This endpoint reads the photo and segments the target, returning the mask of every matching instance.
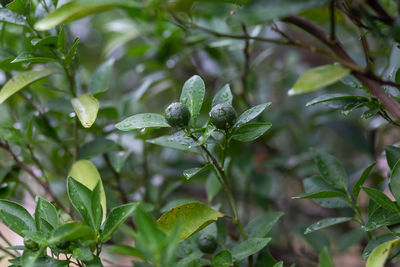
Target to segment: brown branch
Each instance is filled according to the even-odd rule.
[[[341,44],[337,41],[331,42],[329,34],[324,30],[320,27],[312,22],[304,18],[296,16],[290,16],[282,20],[298,27],[307,32],[323,43],[328,46],[335,55],[345,61],[351,64],[356,65],[356,64],[343,48]],[[376,97],[396,120],[400,120],[400,107],[399,103],[389,96],[376,80],[370,75],[366,73],[353,72],[353,75]]]
[[[366,3],[375,11],[378,16],[377,20],[378,19],[384,23],[390,26],[393,24],[394,20],[390,15],[381,5],[378,1],[374,0],[367,0]]]
[[[46,192],[53,200],[57,205],[59,207],[67,213],[69,214],[69,213],[65,207],[58,199],[48,184],[44,182],[35,174],[31,168],[27,166],[24,162],[20,161],[18,158],[11,149],[7,142],[0,142],[0,148],[4,149],[18,166],[20,167],[32,177]]]

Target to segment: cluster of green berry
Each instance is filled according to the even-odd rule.
[[[210,118],[210,122],[218,129],[223,130],[228,130],[235,124],[237,117],[236,111],[234,109],[231,105],[225,103],[214,105],[209,114]],[[167,107],[165,111],[165,117],[167,121],[170,126],[179,128],[186,127],[189,123],[191,115],[188,107],[184,104],[178,102],[174,102]]]

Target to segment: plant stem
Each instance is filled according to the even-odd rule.
[[[230,189],[228,177],[226,175],[224,168],[220,165],[216,159],[212,154],[207,148],[205,145],[200,145],[201,149],[205,152],[211,161],[210,163],[214,166],[214,170],[215,172],[221,179],[231,207],[234,214],[234,217],[232,221],[236,224],[240,233],[245,240],[249,239],[248,238],[246,233],[245,232],[240,220],[235,202],[231,189]],[[197,142],[198,140],[199,139],[189,132],[190,131],[185,130],[185,131],[191,138]]]

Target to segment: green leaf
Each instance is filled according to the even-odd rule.
[[[271,105],[271,102],[266,102],[268,103],[261,104],[251,108],[248,110],[247,110],[240,115],[237,120],[233,127],[238,127],[252,120],[261,114],[265,109]]]
[[[400,211],[399,209],[394,202],[382,192],[374,188],[362,187],[362,189],[366,192],[368,196],[380,206],[383,208],[387,209],[387,210],[395,213]]]
[[[57,45],[58,36],[46,36],[46,37],[40,38],[35,38],[31,40],[31,44],[35,47],[37,48],[48,47],[53,47]]]
[[[167,231],[173,230],[180,219],[184,220],[182,230],[180,236],[180,240],[184,240],[195,233],[199,231],[208,225],[216,221],[218,218],[223,217],[223,214],[213,209],[202,203],[198,202],[193,202],[177,206],[173,208],[161,216],[157,221],[159,227]]]
[[[400,223],[400,217],[398,213],[394,213],[387,210],[376,205],[378,207],[373,211],[368,213],[368,220],[365,227],[364,231],[371,231],[379,228],[385,226],[392,225]],[[370,207],[372,203],[376,203],[370,201],[369,205]]]
[[[139,232],[135,236],[135,240],[136,244],[151,244],[158,247],[161,242],[165,241],[166,234],[160,229],[151,216],[142,210],[139,205],[134,215],[134,222]]]
[[[26,143],[28,141],[22,133],[17,129],[13,127],[0,127],[0,139],[4,140],[11,143],[22,144]]]
[[[256,253],[265,247],[271,240],[271,238],[250,238],[250,239],[242,241],[238,244],[234,246],[231,250],[233,258],[237,261],[240,261],[246,258],[251,255],[255,254]]]
[[[341,79],[350,73],[350,69],[344,67],[339,65],[326,65],[322,66],[308,70],[299,78],[293,86],[293,88],[289,90],[288,95],[294,95],[301,94],[313,91],[329,85],[333,84]]]
[[[80,5],[77,1],[73,1],[67,3],[60,7],[54,10],[49,14],[34,25],[34,28],[39,31],[44,31],[49,30],[54,27],[59,25],[65,23],[80,19],[89,15],[111,9],[115,5],[108,4]]]
[[[272,124],[270,123],[251,123],[253,124],[248,124],[240,126],[233,131],[232,139],[243,142],[247,142],[252,141],[258,138],[264,134],[267,130],[271,128]]]
[[[265,237],[274,225],[284,213],[282,212],[268,212],[270,213],[263,214],[251,220],[245,228],[245,232],[246,232],[249,238],[261,238]]]
[[[28,26],[27,21],[26,23],[26,18],[22,15],[14,13],[8,9],[4,8],[0,8],[0,22],[3,22],[17,25],[24,26]]]
[[[0,104],[1,104],[11,96],[20,90],[36,81],[44,78],[50,75],[56,73],[52,70],[48,69],[43,69],[45,70],[38,70],[28,71],[20,73],[12,78],[4,85],[0,91]]]
[[[394,166],[390,175],[390,179],[389,186],[392,193],[397,202],[400,203],[400,159]]]
[[[155,128],[170,127],[165,118],[161,115],[153,113],[141,113],[143,114],[138,114],[131,116],[115,125],[116,128],[123,131],[128,131],[136,129],[149,128]]]
[[[23,231],[26,230],[35,231],[36,227],[35,222],[32,217],[25,208],[18,204],[14,202],[2,199],[0,202],[0,220],[8,227],[13,231],[23,237],[24,237]]]
[[[105,139],[105,138],[100,136],[100,137],[94,139],[82,145],[79,150],[78,157],[80,159],[89,159],[93,157],[99,156],[106,153],[114,151],[119,149],[119,145],[116,142],[109,139]]]
[[[13,0],[13,1],[6,5],[6,7],[15,13],[16,13],[24,15],[30,15],[28,14],[29,10],[29,1],[23,0]]]
[[[184,84],[180,98],[180,102],[187,105],[190,111],[192,120],[192,125],[195,125],[196,120],[200,112],[204,98],[205,92],[205,85],[203,81],[199,75],[194,75],[184,83]]]
[[[311,225],[305,230],[304,234],[309,234],[315,231],[329,227],[335,225],[339,224],[352,220],[352,217],[339,217],[337,218],[329,218],[323,219]]]
[[[283,267],[283,261],[279,261],[281,262],[277,262],[277,263],[272,266],[274,267]]]
[[[333,156],[323,152],[316,152],[314,156],[315,161],[321,175],[325,182],[336,189],[347,190],[347,186],[348,180],[347,175],[343,167],[339,161]]]
[[[319,256],[319,267],[334,267],[333,261],[327,248],[325,247],[322,251]]]
[[[99,103],[97,99],[91,94],[85,94],[83,95],[82,95],[78,98],[73,98],[71,101],[73,107],[75,112],[77,115],[83,127],[88,128],[92,126],[96,119],[99,108]]]
[[[211,172],[207,179],[206,183],[206,187],[207,199],[210,204],[214,198],[220,191],[222,187],[222,185],[218,178],[217,177],[214,172]]]
[[[48,246],[46,245],[48,245],[47,238],[48,240],[48,235],[42,232],[36,231],[27,230],[23,230],[23,232],[26,238],[28,238],[37,243],[40,245]]]
[[[79,213],[85,222],[95,230],[98,229],[95,222],[92,211],[91,202],[91,190],[84,185],[80,183],[72,177],[68,177],[67,187],[69,199],[74,207]]]
[[[63,55],[65,54],[66,48],[66,42],[65,29],[63,24],[62,26],[59,33],[57,37],[57,48],[61,53]]]
[[[400,159],[400,148],[395,146],[386,146],[385,149],[386,156],[387,162],[391,170],[393,169],[395,165]]]
[[[53,61],[57,61],[55,60],[57,59],[40,56],[26,52],[20,54],[13,60],[9,63],[19,63],[23,62],[36,63],[43,63]]]
[[[49,202],[38,196],[36,198],[36,204],[34,216],[37,229],[46,233],[47,233],[58,227],[59,221],[58,214],[56,209],[53,204]]]
[[[220,89],[214,97],[212,101],[212,107],[218,104],[226,103],[230,105],[232,105],[232,100],[233,98],[229,84],[226,84]]]
[[[85,247],[77,247],[72,250],[72,255],[75,259],[85,261],[90,261],[94,259],[94,257],[90,249],[91,248]]]
[[[364,250],[362,255],[362,259],[364,259],[368,258],[374,249],[379,246],[379,245],[391,240],[397,239],[397,237],[395,235],[391,234],[385,234],[378,236],[370,240]]]
[[[400,239],[396,239],[384,243],[375,248],[370,255],[367,261],[366,266],[367,267],[384,267],[386,260],[388,257],[391,251],[395,249],[400,241]]]
[[[192,177],[197,175],[205,171],[212,169],[212,166],[209,164],[206,165],[200,168],[194,168],[188,169],[183,172],[183,174],[187,181],[188,180],[192,178]]]
[[[68,70],[70,68],[75,57],[77,49],[78,44],[80,39],[78,38],[76,38],[70,49],[69,49],[64,61],[65,66]]]
[[[233,260],[232,255],[229,250],[222,250],[216,255],[215,256],[212,261],[213,266],[218,267],[228,267],[233,265]]]
[[[303,180],[303,183],[304,189],[307,194],[311,194],[320,192],[325,191],[336,191],[338,190],[332,187],[324,181],[321,176],[315,176],[313,177],[307,178]],[[314,202],[326,208],[338,208],[351,207],[351,205],[346,198],[340,197],[335,197],[333,198],[312,199]]]
[[[204,131],[202,136],[199,139],[199,145],[202,145],[206,143],[206,142],[214,131],[216,130],[216,127],[214,126],[210,123],[208,123]]]
[[[70,171],[68,175],[92,191],[98,183],[100,183],[101,205],[103,209],[103,221],[105,220],[106,214],[106,198],[105,194],[100,175],[97,169],[90,161],[86,160],[79,160],[73,164]],[[67,189],[68,187],[68,178],[67,180]]]
[[[93,94],[93,95],[100,94],[105,92],[109,89],[109,85],[112,72],[113,66],[115,59],[111,58],[101,65],[100,65],[92,76],[89,86],[89,92]]]
[[[117,173],[120,173],[124,166],[126,161],[130,154],[130,152],[125,152],[119,151],[117,152],[112,152],[108,154],[109,156],[110,162],[112,166]]]
[[[102,213],[101,198],[100,183],[99,181],[91,193],[91,212],[93,217],[95,229],[96,231],[101,228],[100,227],[102,222],[103,215]]]
[[[104,243],[112,237],[112,235],[119,226],[135,211],[139,204],[139,202],[134,202],[136,203],[131,203],[122,205],[112,209],[106,219],[102,227],[101,238],[102,243]]]
[[[346,194],[342,192],[336,191],[321,191],[319,192],[315,192],[292,197],[292,199],[317,199],[324,198],[341,197],[346,197]]]
[[[129,256],[137,258],[143,259],[147,258],[143,254],[142,252],[135,248],[127,245],[111,245],[113,246],[109,246],[108,249],[110,252],[115,253],[122,255]]]
[[[189,137],[182,131],[180,131],[168,136],[163,136],[156,138],[148,140],[146,140],[146,142],[157,145],[163,146],[169,148],[200,154],[200,153],[196,148],[198,145],[196,141]]]
[[[367,103],[370,101],[367,97],[341,94],[324,94],[326,95],[319,96],[306,103],[306,106],[310,106],[322,103],[327,103],[330,108],[348,110],[360,105],[360,104]]]
[[[368,177],[371,171],[376,164],[375,162],[371,164],[363,171],[363,172],[361,176],[353,187],[353,189],[352,191],[355,198],[357,201],[358,196],[362,186],[363,185],[365,181]]]
[[[61,241],[67,241],[86,240],[90,240],[94,238],[95,234],[93,230],[83,222],[71,222],[59,226],[54,232],[48,241],[49,243],[56,244]]]

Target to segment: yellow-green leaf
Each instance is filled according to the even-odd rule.
[[[13,77],[4,85],[0,91],[0,104],[1,104],[11,96],[20,90],[36,81],[46,77],[54,73],[55,71],[48,69],[43,69],[45,70],[41,70],[35,71],[37,70],[23,72]]]
[[[373,250],[368,259],[366,265],[366,267],[383,267],[387,259],[387,258],[392,250],[395,249],[400,241],[400,239],[394,239],[396,240],[391,240],[380,245]]]
[[[95,121],[96,119],[99,108],[99,103],[97,99],[91,94],[85,94],[78,97],[80,98],[75,98],[71,100],[72,105],[82,125],[86,128],[90,128]]]
[[[100,196],[101,203],[103,210],[103,217],[102,221],[104,221],[106,216],[106,198],[103,186],[100,175],[97,169],[90,161],[86,160],[79,160],[73,164],[69,173],[68,176],[70,176],[91,190],[93,190],[98,182],[100,182]],[[68,181],[67,186],[68,188]]]
[[[161,229],[168,231],[172,231],[180,220],[183,220],[182,225],[182,229],[180,237],[180,240],[184,240],[195,233],[199,231],[208,225],[214,222],[219,218],[224,216],[223,214],[217,211],[202,203],[198,202],[192,202],[177,206],[173,208],[164,214],[158,219],[157,223]]]
[[[305,72],[296,82],[293,86],[293,88],[289,90],[288,95],[294,95],[301,94],[316,90],[321,88],[332,84],[338,81],[345,76],[350,73],[350,69],[344,67],[339,65],[325,65],[315,68],[311,69]]]

